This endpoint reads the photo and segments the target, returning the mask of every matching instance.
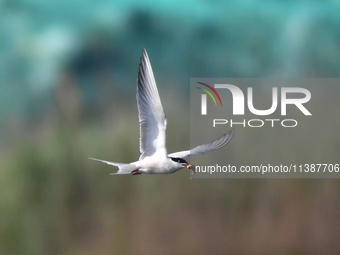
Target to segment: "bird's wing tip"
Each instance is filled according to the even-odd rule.
[[[101,161],[101,160],[95,158],[89,157],[88,159],[90,160]]]
[[[229,131],[227,132],[232,136],[233,136],[235,132],[235,128],[233,128]]]
[[[148,60],[149,59],[148,54],[146,48],[143,48],[142,53],[142,57],[140,58]]]

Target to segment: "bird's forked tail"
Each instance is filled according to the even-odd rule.
[[[136,165],[132,163],[119,163],[107,161],[93,158],[89,158],[89,159],[97,161],[118,167],[120,169],[115,173],[111,173],[114,174],[131,174],[132,171],[137,169]]]

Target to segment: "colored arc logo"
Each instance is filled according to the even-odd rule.
[[[208,94],[213,101],[216,106],[217,104],[217,102],[215,96],[214,98],[214,94],[217,98],[221,106],[222,106],[222,101],[220,96],[218,92],[210,85],[205,83],[200,82],[196,82],[198,83],[208,88],[209,89],[202,88],[200,87],[196,87],[199,89],[203,91]]]

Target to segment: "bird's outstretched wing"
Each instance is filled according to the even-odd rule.
[[[189,156],[194,156],[203,154],[212,151],[217,150],[223,147],[232,139],[234,132],[234,130],[232,129],[217,139],[209,143],[198,146],[193,148],[189,150],[172,153],[168,155],[168,157],[181,158],[185,159],[191,157]]]
[[[139,115],[140,133],[140,160],[155,153],[166,156],[166,137],[165,133],[166,127],[166,119],[160,99],[158,91],[149,59],[146,51],[144,48],[140,62],[137,83],[137,103]]]

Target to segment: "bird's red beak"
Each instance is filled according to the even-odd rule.
[[[184,166],[182,167],[189,169],[193,169],[194,166],[190,164],[186,163],[182,165]]]
[[[186,163],[182,165],[184,166],[182,167],[189,169],[191,165]]]

